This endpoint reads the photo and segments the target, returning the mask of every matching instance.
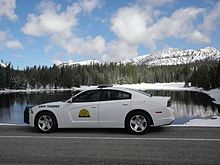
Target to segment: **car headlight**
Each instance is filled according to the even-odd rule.
[[[167,101],[167,107],[171,107],[172,105],[172,103],[170,99]]]

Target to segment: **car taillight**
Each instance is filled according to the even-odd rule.
[[[171,107],[172,103],[171,104],[171,100],[168,100],[167,103],[167,107]]]

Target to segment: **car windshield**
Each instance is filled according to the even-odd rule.
[[[129,88],[129,90],[132,90],[136,92],[140,93],[149,97],[152,97],[152,95],[140,90],[132,89]]]

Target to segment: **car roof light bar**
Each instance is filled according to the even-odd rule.
[[[102,88],[113,87],[113,85],[99,85],[98,88]]]

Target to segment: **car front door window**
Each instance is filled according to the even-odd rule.
[[[88,91],[84,92],[77,96],[73,98],[72,102],[90,102],[99,101],[100,95],[101,92],[99,91],[93,90],[95,91]]]

